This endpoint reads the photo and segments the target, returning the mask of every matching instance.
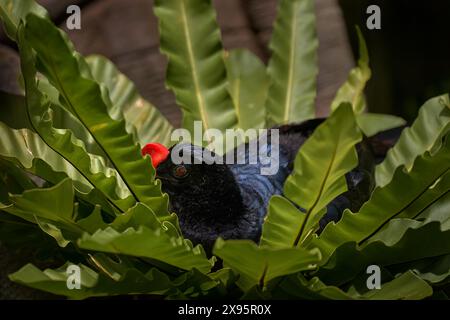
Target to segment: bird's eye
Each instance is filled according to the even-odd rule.
[[[187,177],[188,173],[188,172],[187,168],[183,165],[177,165],[173,170],[173,175],[177,178],[183,178]]]

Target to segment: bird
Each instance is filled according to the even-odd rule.
[[[156,170],[156,178],[161,181],[162,191],[169,195],[169,209],[177,214],[183,236],[191,241],[194,245],[201,244],[206,252],[211,252],[217,238],[230,239],[248,239],[257,243],[262,233],[262,227],[270,199],[275,195],[283,195],[283,187],[286,180],[293,170],[295,158],[301,147],[319,125],[324,122],[325,118],[317,118],[300,123],[277,126],[271,129],[279,129],[279,170],[274,175],[261,175],[262,162],[249,163],[249,147],[231,150],[235,157],[239,155],[244,156],[246,162],[232,164],[205,159],[204,147],[182,142],[168,149],[163,145],[156,143],[149,143],[142,150],[143,156],[150,155],[153,166]],[[359,160],[358,166],[346,175],[348,191],[340,195],[328,204],[326,213],[320,221],[318,233],[331,221],[338,222],[346,208],[356,212],[368,200],[374,187],[374,168],[383,158],[396,139],[395,140],[366,138],[356,146]],[[176,151],[185,159],[191,160],[180,163],[174,163],[171,154]],[[270,152],[273,146],[268,142],[263,146]],[[305,210],[294,204],[301,214]],[[210,152],[211,157],[218,156]]]

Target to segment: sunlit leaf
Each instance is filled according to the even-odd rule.
[[[362,132],[368,137],[374,136],[378,133],[392,129],[400,127],[406,124],[405,120],[399,117],[394,116],[385,114],[363,113],[356,116],[357,123]]]
[[[269,62],[268,72],[271,79],[271,83],[266,106],[268,125],[281,124],[300,122],[313,118],[315,114],[316,82],[318,71],[317,54],[318,44],[316,32],[316,23],[314,11],[314,0],[281,0],[279,3],[278,12],[270,45],[272,56]]]
[[[327,226],[319,237],[314,239],[311,244],[312,247],[319,247],[325,258],[324,261],[341,245],[345,243],[354,241],[360,245],[367,242],[373,236],[392,219],[396,218],[406,211],[418,198],[425,193],[443,176],[450,170],[450,139],[446,139],[445,143],[434,156],[428,153],[420,157],[415,161],[412,169],[408,172],[402,167],[397,169],[391,182],[384,187],[375,189],[370,200],[364,204],[359,213],[353,213],[348,210],[345,211],[341,220],[337,224],[332,223]]]
[[[140,96],[135,85],[123,74],[119,71],[113,63],[104,57],[93,55],[86,58],[91,71],[93,78],[107,89],[111,104],[108,110],[109,114],[116,120],[125,119],[127,131],[136,135],[137,141],[143,146],[150,142],[157,142],[166,145],[170,145],[170,136],[173,128],[164,116],[150,103]]]
[[[168,57],[169,63],[167,69],[166,84],[175,94],[177,102],[183,111],[183,127],[189,129],[193,135],[194,121],[201,121],[203,129],[217,129],[222,131],[235,127],[237,123],[236,113],[231,99],[227,90],[227,78],[220,33],[216,20],[216,15],[211,2],[207,0],[156,0],[154,9],[159,21],[161,51]],[[208,142],[210,137],[206,136]]]
[[[418,117],[410,128],[404,129],[396,145],[390,150],[389,150],[385,159],[376,169],[375,174],[376,182],[378,186],[384,186],[392,180],[395,170],[404,164],[409,171],[416,158],[428,151],[433,151],[433,148],[440,146],[442,137],[450,130],[450,103],[448,95],[432,98],[420,108]]]
[[[238,127],[245,130],[250,129],[257,129],[264,128],[266,120],[265,115],[265,102],[267,97],[269,81],[265,65],[253,54],[249,51],[245,50],[231,50],[226,60],[228,79],[229,84],[228,89],[233,99],[238,121]]]
[[[136,215],[140,213],[146,215],[147,222],[136,227],[128,227],[124,230],[117,231],[117,225],[113,224],[109,227],[103,230],[99,230],[93,234],[85,234],[79,239],[78,244],[81,248],[96,251],[121,254],[158,260],[185,270],[189,270],[195,268],[206,273],[211,269],[211,262],[207,259],[202,247],[200,246],[193,247],[190,241],[183,239],[180,234],[176,234],[176,228],[167,221],[161,224],[154,213],[147,207],[141,203],[132,208],[129,214]]]
[[[65,37],[61,35],[60,31],[49,21],[34,15],[28,15],[25,29],[26,39],[36,51],[41,71],[48,77],[50,81],[58,90],[65,100],[67,106],[85,126],[105,152],[111,162],[120,174],[134,199],[147,204],[163,217],[167,215],[167,196],[162,195],[159,182],[154,180],[154,171],[148,158],[142,158],[139,145],[135,144],[131,135],[126,132],[124,122],[113,120],[108,113],[108,109],[101,93],[100,87],[95,81],[83,77],[82,68],[79,63]],[[47,39],[46,43],[41,42],[43,38]],[[71,136],[66,134],[66,139]],[[54,55],[54,51],[60,54]]]
[[[0,16],[4,23],[6,33],[12,40],[17,40],[17,29],[19,25],[21,20],[25,18],[29,13],[33,13],[43,17],[48,17],[48,14],[44,8],[38,4],[33,0],[0,0]]]
[[[359,53],[360,57],[358,61],[358,65],[353,69],[351,71],[347,80],[338,91],[331,105],[331,110],[333,111],[337,109],[341,103],[346,102],[351,103],[356,114],[362,113],[366,107],[364,95],[364,90],[368,81],[371,79],[371,71],[369,65],[369,58],[367,46],[360,29],[357,28],[359,43]]]
[[[321,258],[319,250],[307,250],[299,248],[287,248],[275,249],[264,246],[260,247],[248,240],[233,240],[225,241],[219,238],[216,242],[214,249],[214,253],[223,260],[225,265],[235,271],[239,275],[238,286],[245,291],[258,284],[262,289],[271,280],[284,275],[287,275],[301,271],[314,269]]]
[[[362,138],[358,128],[350,105],[344,104],[325,122],[316,129],[313,134],[305,143],[300,150],[295,161],[293,172],[286,182],[284,188],[284,196],[298,206],[304,209],[305,213],[295,210],[292,204],[288,204],[286,200],[276,198],[272,199],[269,208],[269,213],[264,224],[261,243],[274,246],[298,246],[309,235],[325,212],[324,208],[335,198],[347,190],[346,174],[358,165],[358,159],[355,146]]]

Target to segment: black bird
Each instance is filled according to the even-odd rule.
[[[143,150],[143,154],[150,154],[156,171],[156,177],[162,181],[162,191],[169,194],[171,210],[177,213],[183,234],[195,244],[202,244],[209,253],[215,241],[219,236],[225,239],[250,239],[257,242],[261,234],[263,220],[266,214],[267,205],[272,195],[282,195],[284,182],[292,171],[293,163],[298,151],[306,140],[325,119],[314,119],[299,124],[276,127],[279,131],[279,171],[273,175],[260,175],[261,163],[251,164],[246,160],[244,164],[209,164],[212,160],[202,158],[204,148],[188,144],[178,145],[179,154],[190,158],[190,163],[173,164],[170,154],[174,151],[175,146],[168,150],[160,144],[148,144]],[[373,172],[375,164],[381,160],[393,142],[374,138],[366,139],[357,146],[360,165],[346,175],[348,191],[335,199],[328,205],[326,214],[319,223],[322,230],[329,221],[338,221],[346,207],[356,212],[363,203],[367,201],[373,188]],[[243,149],[230,151],[237,156]],[[248,160],[249,154],[246,146],[244,157]],[[265,146],[271,151],[270,138]],[[199,163],[195,164],[195,158]]]

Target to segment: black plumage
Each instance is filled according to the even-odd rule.
[[[249,164],[247,160],[245,164],[208,164],[203,162],[194,165],[194,159],[200,157],[203,151],[201,147],[185,144],[179,147],[185,155],[190,157],[192,164],[174,164],[169,156],[157,166],[157,176],[162,182],[162,190],[169,194],[171,209],[177,213],[184,236],[196,244],[203,244],[207,251],[210,251],[215,241],[219,236],[225,239],[249,239],[258,241],[270,196],[282,194],[284,182],[292,171],[294,159],[304,142],[323,121],[323,119],[317,119],[294,125],[279,126],[279,149],[280,159],[278,172],[274,175],[260,175],[262,163]],[[327,213],[320,222],[321,229],[329,222],[339,220],[344,209],[349,208],[355,212],[367,200],[373,188],[373,172],[375,164],[383,157],[387,149],[391,144],[375,139],[366,139],[357,146],[359,166],[346,175],[348,191],[335,199],[327,206]],[[271,150],[270,138],[265,146]],[[244,149],[230,151],[236,155]],[[248,148],[245,148],[245,157],[248,161]]]

